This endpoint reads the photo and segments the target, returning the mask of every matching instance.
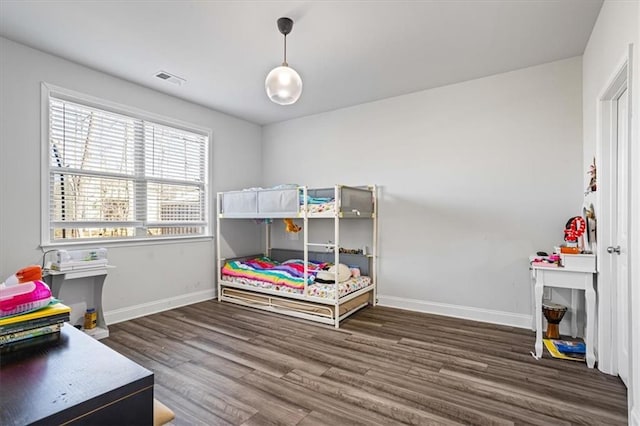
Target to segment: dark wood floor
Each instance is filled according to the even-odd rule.
[[[550,359],[534,360],[529,353],[533,348],[534,335],[531,331],[379,307],[364,309],[343,323],[339,330],[325,326],[214,301],[209,301],[114,325],[104,343],[155,372],[155,396],[176,412],[175,425],[216,424],[248,425],[451,424],[534,424],[541,425],[586,424],[603,425],[626,424],[626,389],[618,378],[590,370],[583,363]]]

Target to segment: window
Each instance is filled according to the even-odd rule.
[[[48,204],[47,235],[43,235],[43,243],[116,239],[143,239],[208,235],[208,188],[207,183],[209,135],[206,131],[185,128],[129,111],[122,107],[114,108],[98,101],[62,90],[54,90],[43,85],[48,119],[46,135],[48,170],[46,189]]]

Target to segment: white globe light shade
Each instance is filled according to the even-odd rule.
[[[299,98],[302,92],[302,80],[298,73],[292,68],[283,65],[275,68],[267,75],[265,82],[265,87],[268,97],[275,103],[282,105],[289,105],[295,103]]]

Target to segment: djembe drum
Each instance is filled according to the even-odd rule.
[[[547,339],[560,339],[559,324],[567,311],[567,307],[559,304],[551,303],[543,303],[542,307],[544,315],[548,323],[546,334]]]

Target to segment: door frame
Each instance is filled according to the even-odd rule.
[[[631,149],[632,133],[632,110],[635,106],[632,89],[632,72],[633,44],[628,49],[598,99],[596,158],[598,177],[598,188],[596,200],[596,215],[598,222],[597,262],[598,266],[598,345],[598,368],[605,373],[618,374],[617,356],[614,349],[618,342],[617,313],[615,309],[617,301],[617,289],[613,286],[615,274],[613,257],[605,251],[608,246],[613,245],[615,228],[615,219],[611,214],[616,211],[615,197],[611,190],[617,160],[615,146],[617,135],[614,127],[615,111],[615,101],[626,87],[629,97],[629,127],[627,143]],[[630,357],[634,356],[630,347]],[[629,311],[631,316],[631,305]]]
[[[621,251],[620,255],[611,255],[612,261],[616,266],[615,272],[616,277],[615,334],[615,343],[618,350],[624,347],[622,339],[626,340],[626,358],[622,358],[623,353],[614,354],[614,362],[618,376],[622,379],[626,386],[630,386],[631,356],[631,278],[630,263],[633,259],[629,256],[630,244],[630,238],[629,231],[631,218],[630,214],[631,180],[630,169],[631,159],[630,154],[632,141],[631,136],[632,124],[631,119],[630,100],[632,87],[627,81],[625,86],[616,96],[615,102],[616,108],[616,135],[617,142],[615,154],[618,161],[616,173],[616,196],[614,201],[616,206],[615,237],[614,242],[621,247],[624,241],[625,254]],[[620,99],[626,94],[627,103],[623,124],[625,128],[621,136],[621,128]],[[626,240],[620,237],[620,226],[626,227]],[[622,177],[626,182],[619,181],[621,167],[626,169],[626,175]],[[620,200],[626,197],[624,205],[625,211],[621,215]],[[626,271],[621,270],[621,263],[624,255],[626,259]],[[626,280],[625,294],[619,294],[624,280]],[[621,216],[626,224],[619,222]],[[619,364],[623,360],[627,365]],[[621,150],[625,155],[621,157]],[[626,194],[621,189],[626,189]],[[625,337],[620,333],[626,333]]]
[[[631,217],[629,233],[630,239],[630,255],[637,259],[640,255],[640,118],[636,104],[640,97],[640,82],[638,78],[640,74],[640,64],[637,59],[633,63],[634,77],[631,94],[634,100],[630,105],[632,124],[632,143],[629,154],[631,158],[630,181],[630,211]],[[630,279],[631,305],[636,307],[635,311],[630,311],[631,321],[630,325],[631,339],[631,355],[630,385],[628,389],[628,398],[629,424],[633,426],[640,426],[640,307],[640,268],[640,262],[630,262]],[[640,26],[638,26],[637,40],[640,40]],[[638,8],[638,22],[640,22],[640,8]]]

